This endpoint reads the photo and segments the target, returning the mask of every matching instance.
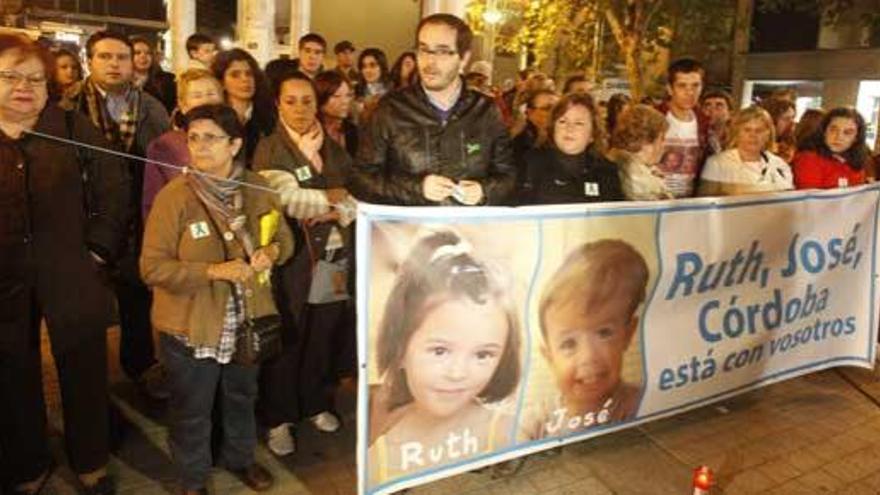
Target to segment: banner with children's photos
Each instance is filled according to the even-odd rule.
[[[698,407],[771,383],[833,366],[873,367],[877,324],[876,304],[877,232],[880,185],[852,189],[677,201],[512,208],[407,208],[359,205],[357,232],[359,379],[358,444],[359,493],[384,494],[564,444],[579,441]]]

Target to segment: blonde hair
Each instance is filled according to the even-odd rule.
[[[205,79],[211,79],[216,85],[220,94],[223,95],[223,88],[222,84],[214,75],[211,71],[204,69],[196,68],[187,70],[178,76],[177,81],[177,89],[178,105],[187,97],[189,84],[194,81]]]
[[[603,304],[622,293],[629,298],[628,310],[630,318],[634,314],[645,297],[648,274],[647,264],[642,255],[627,242],[617,239],[604,239],[597,241],[583,244],[570,253],[550,279],[542,294],[539,306],[539,315],[542,335],[546,341],[546,328],[545,315],[550,307],[562,303],[579,302],[585,309]]]
[[[735,113],[731,119],[729,125],[728,139],[726,145],[727,149],[735,148],[737,138],[739,133],[746,124],[754,120],[760,120],[767,128],[769,132],[768,138],[763,148],[764,151],[768,150],[775,151],[776,138],[775,133],[775,125],[769,113],[764,109],[756,105],[752,105]]]
[[[610,147],[623,150],[633,153],[639,152],[645,144],[653,143],[660,136],[667,131],[669,125],[664,115],[650,106],[640,104],[627,107],[620,115],[611,136]]]

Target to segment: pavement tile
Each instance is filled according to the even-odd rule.
[[[734,494],[748,494],[759,493],[767,490],[779,484],[768,476],[764,474],[759,470],[748,470],[733,477],[727,484],[721,485],[722,489],[727,493]]]
[[[593,495],[614,495],[615,493],[606,486],[599,480],[595,478],[587,478],[568,485],[547,491],[545,495],[582,495],[586,494]]]
[[[777,484],[781,484],[800,476],[800,475],[804,473],[788,460],[784,458],[780,458],[769,462],[758,467],[758,470]]]
[[[800,481],[795,479],[767,490],[761,495],[805,495],[809,493],[811,489]],[[730,492],[728,493],[735,494],[735,492]]]
[[[857,483],[845,487],[841,489],[837,492],[837,495],[877,495],[878,491],[877,487],[873,485],[873,487],[863,483]]]
[[[844,487],[847,484],[830,474],[822,470],[814,470],[796,479],[809,488],[814,492],[821,493],[834,493],[838,490]]]

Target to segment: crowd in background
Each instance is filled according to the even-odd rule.
[[[423,19],[416,34],[417,46],[393,60],[377,47],[358,51],[349,40],[335,43],[333,69],[324,69],[329,44],[315,32],[299,39],[296,57],[275,59],[263,68],[242,48],[218,51],[216,41],[199,33],[187,40],[190,67],[176,75],[162,70],[153,43],[110,32],[98,32],[87,41],[84,60],[70,50],[49,53],[37,44],[13,35],[0,35],[0,202],[0,396],[13,407],[0,412],[0,464],[3,484],[15,493],[38,494],[56,466],[48,451],[41,381],[39,328],[45,318],[59,374],[68,461],[86,494],[116,493],[106,468],[113,439],[107,393],[105,328],[117,322],[121,329],[120,360],[125,372],[151,400],[168,402],[171,420],[169,442],[182,493],[204,493],[211,466],[220,463],[256,491],[272,487],[272,476],[253,459],[259,430],[273,453],[282,457],[296,451],[295,430],[307,422],[326,433],[342,426],[332,398],[339,382],[356,378],[353,223],[358,200],[398,205],[515,205],[657,200],[855,186],[875,177],[864,118],[851,108],[811,109],[797,119],[792,94],[779,93],[740,110],[726,91],[708,88],[704,67],[694,59],[675,60],[668,68],[667,95],[660,101],[631,101],[624,93],[596,102],[593,83],[580,74],[567,79],[560,91],[546,74],[528,68],[505,92],[492,85],[492,65],[470,59],[471,30],[456,17],[440,15]],[[280,352],[256,365],[240,356],[260,347],[241,335],[243,324],[280,314]],[[392,425],[394,410],[374,412]],[[212,430],[221,432],[220,446],[211,445]]]

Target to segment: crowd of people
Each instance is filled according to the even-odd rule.
[[[82,62],[74,51],[50,51],[17,35],[0,34],[0,280],[0,395],[12,406],[0,411],[0,481],[14,494],[39,494],[56,465],[48,448],[41,370],[40,325],[45,320],[59,376],[67,458],[84,494],[115,494],[115,483],[107,471],[111,445],[105,331],[112,323],[121,326],[121,367],[147,398],[168,403],[170,451],[182,494],[204,493],[212,465],[222,465],[255,491],[272,487],[272,475],[253,458],[260,430],[271,452],[283,457],[296,451],[295,430],[307,424],[328,433],[342,426],[332,399],[339,382],[356,377],[353,224],[358,201],[396,205],[445,206],[517,205],[658,200],[860,185],[874,176],[864,118],[851,108],[812,110],[795,122],[795,105],[788,95],[776,95],[740,110],[725,91],[706,89],[706,71],[696,59],[681,59],[669,64],[666,99],[636,102],[621,94],[599,103],[591,96],[592,83],[581,75],[569,78],[560,92],[544,73],[524,69],[508,92],[493,89],[491,64],[471,60],[472,31],[460,18],[438,13],[419,22],[415,50],[401,54],[392,65],[382,49],[357,49],[344,39],[334,46],[335,68],[324,70],[327,41],[315,32],[299,39],[297,57],[274,60],[263,69],[245,49],[218,51],[213,39],[198,33],[186,42],[191,66],[176,76],[163,70],[151,42],[103,30],[89,37]],[[212,447],[212,430],[223,440]]]

